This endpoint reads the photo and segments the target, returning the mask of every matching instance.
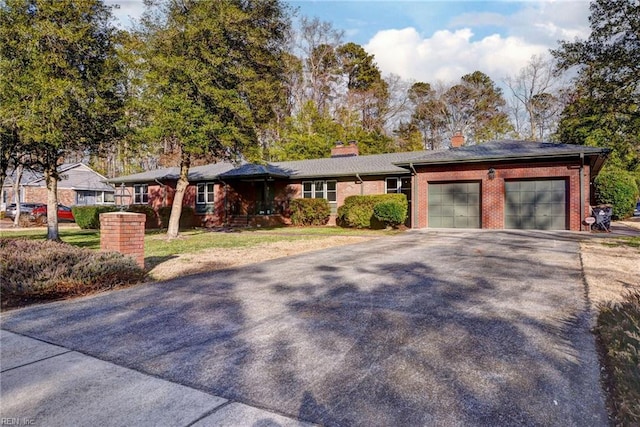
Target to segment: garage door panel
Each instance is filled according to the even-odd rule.
[[[433,228],[479,228],[481,224],[480,219],[480,184],[477,182],[454,182],[452,183],[432,183],[428,185],[428,208],[429,226]]]
[[[505,181],[505,227],[516,229],[566,229],[566,180],[554,180]]]

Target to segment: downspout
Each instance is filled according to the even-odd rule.
[[[363,182],[362,178],[360,177],[358,173],[356,173],[356,177],[359,181],[360,185],[360,195],[364,195]]]
[[[585,217],[584,214],[584,205],[585,201],[584,188],[584,154],[582,151],[580,154],[579,183],[580,189],[579,194],[580,192],[580,230],[583,231],[583,221]]]
[[[154,181],[160,185],[162,187],[163,191],[163,197],[162,206],[165,207],[167,206],[167,196],[166,185],[162,183],[157,179],[154,179]]]
[[[417,172],[414,167],[410,161],[409,166],[412,172],[412,211],[411,228],[417,228],[417,219],[418,215],[417,210],[418,205],[417,200],[416,193],[417,193],[416,189],[417,185]]]

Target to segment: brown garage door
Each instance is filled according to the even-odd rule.
[[[512,229],[566,229],[567,223],[566,182],[563,178],[559,180],[537,180],[505,181],[505,228]]]
[[[452,182],[450,183],[433,183],[428,185],[428,224],[430,228],[480,228],[481,224],[480,205],[480,182]]]

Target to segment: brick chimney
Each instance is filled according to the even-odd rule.
[[[342,157],[359,156],[359,150],[356,141],[348,141],[348,145],[344,145],[341,141],[338,141],[331,151],[331,157]]]
[[[460,147],[464,144],[464,138],[463,134],[459,131],[452,136],[451,141],[451,148],[455,148]]]

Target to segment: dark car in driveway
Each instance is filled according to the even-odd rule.
[[[34,209],[43,206],[47,207],[40,203],[20,203],[20,215],[30,215]],[[5,215],[10,219],[14,219],[16,214],[16,204],[14,203],[7,206]]]
[[[635,207],[633,215],[636,216],[640,216],[640,202],[637,202]]]
[[[47,222],[47,205],[42,205],[33,209],[30,214],[31,219],[39,223],[43,224]],[[67,206],[59,204],[57,213],[59,221],[65,221],[76,222],[72,212],[71,208]]]

